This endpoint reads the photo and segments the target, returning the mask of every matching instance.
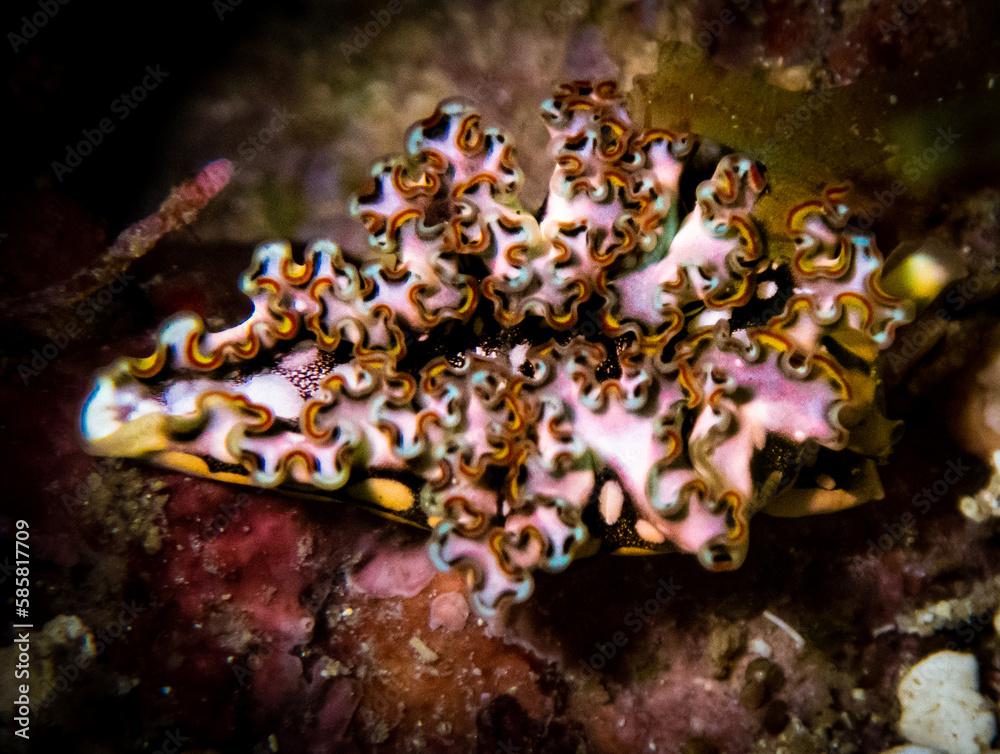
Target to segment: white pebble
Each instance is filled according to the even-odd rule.
[[[996,721],[992,703],[979,693],[978,664],[974,655],[950,651],[940,651],[925,658],[912,667],[899,682],[897,693],[902,709],[898,727],[899,734],[912,743],[938,750],[947,754],[979,754],[989,747],[996,734]]]
[[[752,640],[749,648],[751,653],[764,658],[771,658],[773,655],[773,648],[763,639],[758,637]]]

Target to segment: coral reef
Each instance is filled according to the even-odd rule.
[[[790,260],[769,254],[752,214],[766,187],[764,168],[745,155],[726,154],[696,190],[691,211],[685,212],[680,182],[694,137],[634,126],[613,82],[565,84],[542,108],[555,164],[547,197],[537,217],[524,209],[517,194],[522,182],[511,139],[462,101],[449,100],[407,132],[407,154],[379,162],[351,207],[370,237],[367,251],[345,253],[333,241],[315,241],[298,253],[287,243],[260,246],[240,284],[254,310],[240,325],[213,333],[198,315],[176,314],[161,327],[153,355],[120,359],[99,374],[80,421],[91,453],[139,458],[225,481],[343,495],[432,530],[430,552],[437,566],[466,571],[478,611],[489,615],[506,599],[523,602],[531,592],[533,570],[562,571],[580,552],[681,549],[716,571],[736,567],[745,559],[751,516],[773,504],[781,515],[826,512],[881,496],[872,463],[888,451],[892,426],[878,409],[878,355],[914,313],[913,304],[886,291],[881,279],[883,260],[872,235],[853,221],[846,186],[830,186],[821,197],[788,208],[787,232],[795,247]]]

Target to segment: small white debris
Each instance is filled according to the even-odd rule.
[[[902,746],[897,746],[882,753],[884,754],[941,754],[937,750],[915,745],[904,745]]]
[[[899,682],[897,694],[902,710],[898,726],[899,734],[912,743],[932,748],[948,754],[977,754],[988,749],[996,734],[996,720],[991,702],[979,693],[979,670],[976,658],[971,654],[945,650],[937,652],[925,658],[912,667]]]
[[[768,610],[764,610],[762,615],[790,637],[796,646],[797,650],[801,650],[805,645],[805,639],[793,628],[786,622]]]
[[[608,525],[614,525],[620,517],[624,501],[624,495],[620,484],[614,480],[610,480],[601,487],[599,494],[599,510],[602,517]]]
[[[778,291],[778,284],[774,281],[768,280],[759,284],[757,288],[757,297],[763,299],[769,299],[776,295]]]
[[[773,649],[763,638],[754,638],[749,645],[749,649],[752,654],[762,657],[769,660],[773,655]]]
[[[325,657],[320,669],[320,676],[323,678],[332,678],[341,675],[345,675],[347,671],[343,664],[337,660],[327,657]]]
[[[430,664],[434,663],[439,659],[439,655],[417,636],[412,636],[409,640],[409,644],[416,653],[419,659],[423,662]]]

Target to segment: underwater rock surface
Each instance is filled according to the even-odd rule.
[[[343,46],[371,19],[361,10],[333,34],[326,22],[280,17],[250,40],[231,67],[203,76],[154,158],[163,173],[142,183],[148,199],[108,220],[60,190],[32,200],[30,243],[12,220],[0,252],[23,259],[19,295],[51,283],[53,259],[67,276],[99,258],[118,228],[155,209],[168,190],[220,155],[239,165],[229,185],[185,232],[171,234],[131,264],[132,284],[50,360],[32,361],[50,339],[35,318],[5,312],[3,457],[9,469],[9,515],[32,524],[39,691],[35,713],[39,742],[85,741],[96,751],[154,751],[177,739],[188,751],[445,751],[878,752],[899,744],[897,682],[914,663],[940,649],[970,652],[980,663],[980,694],[995,703],[1000,693],[1000,651],[992,622],[999,600],[995,516],[965,517],[958,503],[989,488],[991,451],[977,427],[988,420],[990,366],[1000,242],[995,164],[969,124],[987,121],[968,101],[988,102],[989,45],[967,44],[980,58],[964,69],[953,55],[954,42],[990,23],[967,23],[966,9],[928,1],[911,15],[896,3],[753,5],[639,3],[465,6],[443,3],[418,13],[407,6],[345,63]],[[751,545],[739,570],[709,574],[690,556],[581,558],[562,574],[536,573],[533,597],[493,619],[462,613],[467,586],[459,574],[432,570],[419,532],[327,500],[304,501],[84,454],[75,430],[90,376],[120,354],[149,354],[155,325],[179,310],[197,311],[213,331],[247,316],[244,297],[232,288],[256,243],[268,237],[336,237],[346,250],[364,248],[366,235],[347,214],[348,194],[363,183],[371,156],[397,151],[401,132],[445,97],[461,93],[482,104],[485,120],[515,132],[525,175],[525,206],[539,206],[550,167],[536,108],[555,82],[585,77],[621,80],[636,124],[659,124],[705,136],[687,197],[723,157],[710,144],[742,149],[767,164],[770,190],[759,206],[787,207],[837,179],[853,179],[858,196],[881,197],[865,208],[884,252],[933,237],[960,255],[970,272],[919,313],[884,352],[886,415],[906,426],[888,463],[877,468],[885,498],[829,516],[754,519]],[[793,99],[788,122],[750,120],[742,106],[772,100],[770,80],[819,107],[801,126]],[[895,194],[892,183],[932,143],[918,125],[932,122],[963,136],[918,170],[920,181]],[[725,91],[671,75],[672,41],[695,46],[694,70],[717,71]],[[930,83],[937,68],[953,87],[921,94],[869,84],[872,73]],[[806,149],[815,159],[776,159],[813,128],[838,146]],[[759,217],[769,238],[781,235],[786,212]],[[774,147],[751,133],[758,122],[778,123]],[[443,27],[475,45],[440,45]],[[901,150],[883,164],[878,139]],[[849,106],[859,92],[869,91],[872,107]],[[239,146],[266,127],[270,141]],[[96,708],[124,721],[110,728]],[[707,52],[697,35],[713,28]]]

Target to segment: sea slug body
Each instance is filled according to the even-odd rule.
[[[878,355],[913,316],[913,304],[886,291],[876,238],[852,222],[848,186],[835,186],[788,209],[788,255],[777,254],[753,217],[756,206],[769,198],[767,173],[751,156],[727,153],[688,197],[681,180],[698,145],[693,136],[634,126],[615,84],[578,82],[561,87],[542,107],[554,167],[543,208],[533,214],[518,199],[523,179],[509,135],[486,126],[471,105],[452,99],[409,130],[405,154],[378,162],[351,208],[369,235],[369,248],[350,252],[325,239],[299,249],[278,241],[259,246],[240,284],[253,306],[249,318],[231,328],[213,333],[197,315],[180,314],[163,323],[149,357],[119,359],[97,375],[81,417],[83,438],[94,454],[136,458],[216,479],[355,501],[389,516],[429,528],[432,561],[468,573],[472,603],[483,615],[531,595],[534,570],[561,571],[576,557],[599,550],[626,552],[689,551],[711,570],[737,567],[747,554],[750,518],[761,510],[794,515],[834,510],[879,494],[874,463],[888,451],[887,426],[878,406]],[[866,495],[851,488],[856,479],[875,480]]]

